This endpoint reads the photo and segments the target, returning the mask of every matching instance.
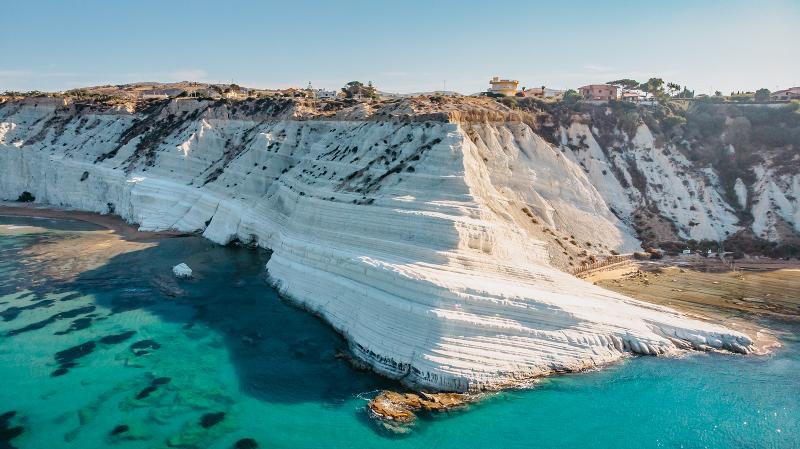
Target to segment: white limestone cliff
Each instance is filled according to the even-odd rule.
[[[354,354],[383,374],[416,386],[457,391],[504,387],[546,374],[601,366],[630,353],[650,355],[672,354],[687,349],[722,349],[746,354],[751,348],[751,338],[736,331],[690,318],[667,308],[644,303],[581,281],[555,268],[568,266],[570,255],[587,248],[630,249],[638,244],[632,230],[613,213],[608,203],[622,204],[627,195],[618,184],[598,182],[602,159],[587,174],[575,158],[546,142],[521,121],[453,121],[404,111],[402,103],[385,114],[361,108],[357,114],[315,115],[271,101],[249,104],[246,108],[186,100],[133,113],[124,109],[59,107],[29,100],[0,107],[0,198],[13,200],[27,190],[41,203],[116,214],[146,230],[197,231],[222,245],[236,239],[273,250],[266,270],[277,288],[290,299],[319,314],[346,337]],[[733,226],[712,191],[705,201],[724,218],[704,224],[698,232],[719,232]],[[650,144],[644,129],[638,147]]]
[[[645,207],[645,202],[654,205],[676,226],[680,236],[689,239],[720,241],[739,230],[738,221],[733,209],[721,196],[713,171],[695,169],[690,161],[677,149],[656,144],[654,136],[645,124],[639,125],[629,143],[630,149],[624,153],[611,153],[611,161],[594,138],[591,130],[585,124],[573,123],[571,127],[563,132],[564,150],[572,159],[589,170],[588,176],[599,189],[605,190],[604,196],[620,215],[630,218],[639,207]],[[617,169],[630,187],[637,183],[633,176],[640,176],[641,191],[637,188],[623,188],[613,173]],[[565,145],[582,141],[589,147],[584,150],[573,150]],[[628,141],[628,136],[622,135],[621,139]]]

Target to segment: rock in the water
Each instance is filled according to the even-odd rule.
[[[132,330],[130,331],[126,331],[119,334],[105,336],[100,339],[100,343],[111,345],[120,343],[125,341],[131,338],[136,332]]]
[[[141,400],[146,398],[152,393],[157,390],[157,386],[151,385],[149,385],[139,392],[136,396],[136,400]]]
[[[250,438],[244,438],[239,440],[238,440],[235,445],[235,449],[256,449],[258,448],[258,444],[254,439]]]
[[[393,424],[406,425],[412,424],[416,419],[415,412],[420,410],[431,411],[444,411],[462,407],[475,400],[473,396],[456,393],[401,393],[385,390],[369,402],[367,406],[371,416],[384,422],[388,421]]]
[[[173,273],[176,277],[181,278],[188,278],[192,276],[192,270],[186,263],[181,263],[173,267]]]
[[[24,432],[24,428],[20,426],[11,426],[11,419],[16,416],[16,411],[9,411],[0,415],[0,448],[13,447],[8,442],[22,434]]]
[[[54,355],[55,359],[59,366],[51,375],[53,377],[57,377],[66,374],[69,368],[77,366],[76,360],[85,356],[93,352],[96,346],[96,342],[92,341],[88,341],[68,349],[60,351]]]
[[[154,385],[163,385],[168,384],[171,380],[171,378],[167,377],[160,377],[153,379],[153,380],[151,384]]]
[[[204,428],[208,428],[213,426],[217,424],[223,420],[225,416],[225,412],[219,412],[215,413],[207,413],[202,416],[200,421],[200,425]]]
[[[72,332],[85,329],[91,326],[92,321],[92,317],[83,317],[77,319],[73,321],[67,329],[63,331],[59,331],[54,333],[56,335],[63,335],[68,334]]]
[[[125,432],[129,431],[129,427],[130,426],[122,424],[124,425],[119,425],[114,428],[111,432],[111,435],[116,435]]]
[[[58,377],[64,375],[68,373],[68,369],[63,367],[55,370],[51,373],[51,377]]]
[[[114,427],[110,432],[106,440],[109,445],[115,445],[123,442],[127,442],[139,440],[146,440],[152,437],[148,429],[148,426],[142,421],[135,419],[131,421],[128,421],[124,424],[120,424]]]
[[[159,349],[161,346],[160,344],[151,339],[147,339],[133,343],[130,347],[131,351],[137,356],[141,356],[149,354],[153,350]]]

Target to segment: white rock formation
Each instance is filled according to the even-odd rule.
[[[794,228],[795,232],[800,232],[800,201],[800,173],[791,173],[783,175],[776,175],[773,171],[759,165],[755,170],[757,180],[754,187],[756,193],[752,200],[752,213],[754,218],[753,229],[756,234],[766,239],[776,241],[780,238],[779,227],[779,221],[784,221]]]
[[[741,178],[737,178],[735,182],[734,190],[736,195],[737,201],[740,207],[745,209],[747,206],[747,188]]]
[[[562,131],[562,147],[568,156],[586,169],[590,182],[599,189],[610,206],[622,216],[630,218],[638,208],[647,206],[645,200],[656,207],[676,225],[679,235],[687,239],[720,241],[739,230],[738,221],[731,206],[726,203],[719,192],[719,187],[713,172],[695,169],[683,154],[674,148],[656,144],[653,134],[646,125],[640,124],[630,142],[625,134],[619,136],[630,147],[624,152],[603,152],[587,125],[574,122],[569,129]],[[629,187],[622,187],[613,173],[617,169]],[[581,141],[589,148],[573,150],[569,145],[580,148]]]
[[[181,263],[175,266],[174,266],[172,270],[174,275],[179,278],[190,278],[193,272],[191,268],[185,263]]]
[[[266,271],[283,294],[319,314],[347,338],[354,354],[379,372],[417,386],[453,390],[500,387],[557,371],[586,369],[612,362],[627,353],[665,355],[689,348],[720,348],[745,353],[752,341],[743,334],[596,287],[553,268],[554,261],[564,264],[564,240],[555,233],[609,248],[625,248],[637,244],[631,230],[612,213],[604,197],[625,198],[622,187],[598,182],[602,159],[584,171],[575,158],[546,143],[525,124],[514,122],[447,122],[439,116],[394,112],[372,114],[362,106],[357,121],[342,111],[335,118],[316,116],[271,101],[211,107],[188,99],[139,113],[98,108],[80,111],[26,103],[7,104],[0,108],[0,199],[16,199],[21,191],[31,191],[38,202],[117,214],[147,230],[201,231],[205,237],[223,244],[235,239],[273,249]],[[732,226],[712,191],[706,197],[724,218],[717,222],[703,221],[702,232],[717,233]],[[644,151],[653,138],[642,129],[636,145]],[[683,195],[683,186],[673,186],[672,196]]]

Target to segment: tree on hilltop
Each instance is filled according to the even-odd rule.
[[[769,100],[769,97],[771,93],[770,90],[765,88],[761,88],[756,91],[754,97],[755,101],[765,101]]]
[[[667,82],[667,90],[669,91],[670,95],[674,97],[676,93],[681,91],[681,86],[676,83],[671,82]]]
[[[371,98],[378,98],[377,91],[371,82],[365,86],[362,82],[358,81],[351,81],[346,84],[342,89],[347,99],[348,98],[362,97]]]
[[[581,94],[576,91],[572,89],[568,89],[570,90],[565,91],[563,95],[562,100],[565,104],[570,106],[575,104],[582,99]]]
[[[610,81],[605,84],[617,86],[625,90],[630,90],[635,89],[641,84],[637,81],[632,79],[619,79],[621,80]]]
[[[664,96],[664,83],[663,79],[659,78],[650,78],[647,82],[639,85],[639,89],[652,95],[658,99],[662,99]]]

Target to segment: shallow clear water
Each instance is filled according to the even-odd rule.
[[[43,250],[65,241],[80,247],[85,236],[100,232],[87,225],[70,221],[0,218],[0,414],[14,410],[16,414],[0,424],[0,434],[21,425],[23,433],[6,443],[21,448],[118,448],[185,447],[231,448],[241,438],[254,438],[262,448],[460,448],[707,447],[800,448],[800,344],[797,326],[771,323],[785,330],[784,348],[767,357],[701,354],[679,359],[635,358],[602,371],[546,379],[533,389],[499,393],[464,411],[421,418],[410,435],[390,435],[368,419],[363,407],[376,390],[397,386],[368,372],[354,370],[336,354],[347,347],[340,337],[317,318],[282,302],[264,280],[268,253],[242,248],[222,248],[196,237],[160,239],[155,246],[116,256],[69,279],[53,280],[44,275],[51,264],[67,265],[63,259],[29,258],[31,248]],[[195,280],[178,281],[171,276],[171,266],[184,261],[195,270]]]

